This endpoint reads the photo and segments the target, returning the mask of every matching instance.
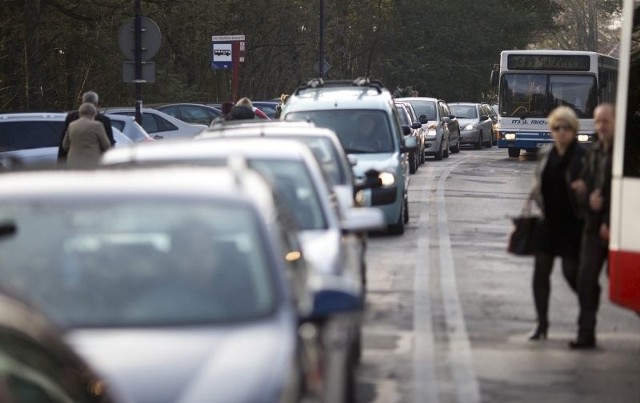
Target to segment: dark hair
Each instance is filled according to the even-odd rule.
[[[234,104],[231,102],[224,102],[221,106],[221,110],[224,115],[225,115],[231,112],[232,107],[233,109]]]

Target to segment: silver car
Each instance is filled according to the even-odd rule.
[[[488,113],[482,105],[478,103],[450,103],[449,106],[453,114],[457,116],[460,127],[460,144],[472,144],[477,150],[483,147],[491,147],[493,143],[493,122]]]
[[[363,282],[361,268],[362,244],[357,233],[384,227],[384,219],[379,209],[353,208],[341,214],[329,180],[308,148],[296,141],[275,139],[229,138],[220,138],[189,142],[174,142],[170,144],[155,143],[150,145],[106,153],[103,158],[103,165],[152,165],[160,163],[171,164],[226,164],[229,156],[241,155],[247,160],[250,167],[270,177],[277,194],[281,195],[283,202],[293,212],[306,257],[319,277],[336,276],[357,287],[359,298],[363,299],[364,289],[360,286]],[[352,387],[354,359],[359,356],[360,342],[360,318],[348,318],[337,317],[323,325],[324,335],[342,347],[327,349],[326,365],[331,369],[326,371],[336,378],[331,384],[343,384],[339,387],[332,387],[331,391],[343,391]],[[336,392],[329,401],[339,403],[346,393]]]
[[[181,168],[79,172],[44,172],[10,173],[0,176],[0,224],[16,229],[0,241],[0,280],[5,288],[22,294],[66,330],[65,340],[104,377],[104,383],[119,401],[146,403],[218,401],[228,403],[269,402],[299,402],[307,391],[308,365],[314,363],[304,340],[313,341],[299,330],[299,323],[310,318],[320,323],[335,313],[349,314],[361,310],[361,300],[339,288],[321,285],[315,295],[306,294],[306,264],[286,211],[281,209],[269,184],[259,175],[236,164],[235,169]]]
[[[197,124],[190,124],[157,110],[149,108],[142,108],[142,126],[147,133],[156,139],[188,138],[193,137],[203,131],[208,126]],[[125,108],[104,108],[103,112],[109,116],[114,115],[135,116],[135,109],[130,107]]]

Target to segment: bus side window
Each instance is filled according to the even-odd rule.
[[[640,44],[637,40],[632,42],[630,61],[626,127],[625,131],[624,176],[640,177]],[[633,38],[640,38],[640,7],[634,11],[633,32]]]

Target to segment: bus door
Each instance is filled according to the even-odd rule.
[[[610,286],[610,297],[613,302],[633,310],[640,312],[640,2],[636,0],[625,0],[623,12],[624,18],[622,33],[621,51],[616,112],[616,129],[614,146],[613,177],[612,188],[609,266]]]

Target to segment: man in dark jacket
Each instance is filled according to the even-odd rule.
[[[594,112],[594,124],[598,138],[586,155],[584,167],[580,179],[571,185],[585,205],[585,224],[582,237],[580,263],[578,271],[577,288],[580,310],[578,322],[578,336],[576,340],[569,343],[571,349],[587,349],[594,348],[596,344],[595,332],[597,311],[599,306],[601,289],[599,283],[599,277],[608,253],[609,227],[609,216],[611,185],[612,157],[614,130],[614,107],[610,104],[601,104]]]
[[[62,146],[62,141],[66,133],[70,123],[80,118],[78,111],[73,111],[68,114],[65,120],[65,123],[61,134],[58,155],[58,162],[65,162],[67,157],[67,151],[64,150]],[[116,143],[114,139],[111,121],[106,115],[99,113],[95,116],[95,120],[102,123],[112,148]],[[82,99],[82,103],[91,103],[98,109],[99,100],[98,93],[91,91],[83,93]]]

